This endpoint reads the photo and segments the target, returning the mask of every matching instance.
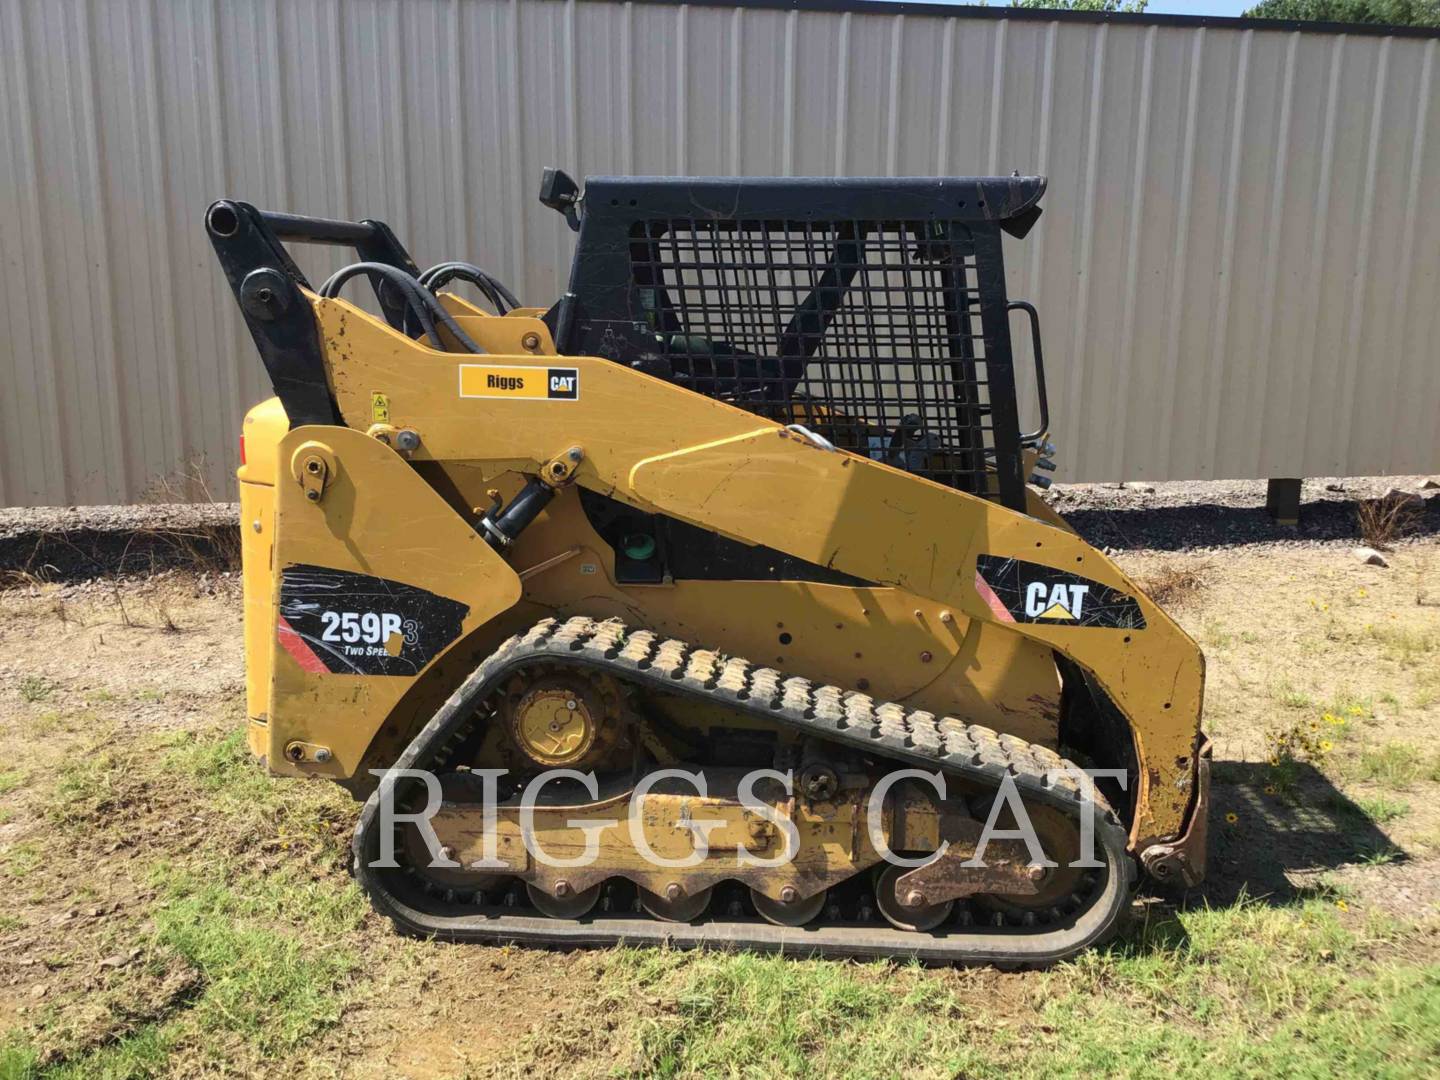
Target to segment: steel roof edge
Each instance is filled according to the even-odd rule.
[[[906,0],[628,0],[635,3],[656,6],[889,15],[916,15],[962,19],[1101,24],[1268,31],[1272,32],[1431,39],[1440,37],[1440,27],[1435,27],[1191,15],[1077,11],[934,3],[917,3]],[[584,0],[584,2],[622,3],[626,0]]]

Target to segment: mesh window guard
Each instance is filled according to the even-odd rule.
[[[678,383],[784,423],[800,423],[845,449],[977,494],[985,491],[985,449],[993,444],[974,251],[963,225],[927,222],[712,221],[684,219],[636,224],[631,259],[641,306]]]
[[[562,351],[610,358],[784,424],[801,424],[846,450],[1023,511],[1025,500],[1000,233],[1023,237],[1038,216],[1043,177],[992,178],[587,178],[570,290],[551,316]]]

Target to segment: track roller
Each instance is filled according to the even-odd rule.
[[[775,900],[752,888],[751,899],[758,913],[770,923],[780,926],[796,927],[805,925],[815,919],[824,909],[829,892],[824,890],[806,899]],[[794,891],[788,885],[786,891]]]
[[[954,900],[933,904],[925,904],[922,898],[914,895],[898,896],[896,887],[899,880],[910,868],[904,866],[888,865],[878,875],[875,894],[877,906],[885,919],[897,929],[915,932],[925,932],[935,929],[948,919],[954,908]]]
[[[553,918],[568,919],[577,919],[589,913],[600,899],[602,885],[598,884],[579,892],[572,892],[564,882],[559,882],[556,890],[565,895],[553,895],[532,884],[526,884],[527,895],[532,905],[542,913]]]
[[[708,907],[713,893],[713,888],[706,888],[694,893],[687,893],[679,883],[671,883],[665,894],[658,894],[642,888],[638,890],[641,905],[645,911],[654,917],[668,922],[687,923],[698,919]]]

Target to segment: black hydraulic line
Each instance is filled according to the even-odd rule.
[[[350,265],[335,273],[320,286],[319,295],[329,298],[337,296],[342,286],[353,277],[363,273],[374,278],[380,278],[395,286],[405,301],[406,305],[419,321],[422,331],[428,334],[432,341],[439,342],[435,321],[429,306],[418,294],[418,287],[412,278],[395,268],[383,264],[362,262]]]
[[[507,308],[512,309],[522,306],[518,298],[501,282],[494,276],[476,265],[461,261],[448,261],[430,268],[420,276],[420,283],[433,292],[450,280],[458,278],[469,282],[485,293],[500,314],[504,314]]]
[[[475,286],[482,293],[498,314],[504,315],[507,310],[506,305],[487,277],[471,275],[448,269],[432,276],[421,276],[421,284],[435,295],[443,285],[456,278],[467,281]]]
[[[443,342],[436,331],[436,323],[442,324],[466,351],[478,354],[484,352],[459,326],[454,319],[414,277],[400,269],[383,263],[361,262],[346,267],[338,271],[323,283],[319,291],[320,296],[333,298],[343,284],[351,278],[361,273],[382,277],[398,287],[437,348],[444,348]]]

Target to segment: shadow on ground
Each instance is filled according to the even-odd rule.
[[[37,581],[66,584],[119,575],[146,575],[173,569],[220,571],[238,570],[240,541],[238,525],[228,524],[199,524],[189,528],[105,529],[86,528],[30,532],[0,539],[0,589]]]
[[[1092,546],[1111,549],[1172,551],[1195,547],[1221,547],[1255,543],[1341,541],[1362,544],[1356,517],[1362,500],[1327,499],[1304,503],[1298,526],[1277,526],[1262,506],[1242,507],[1211,503],[1194,503],[1176,506],[1095,508],[1066,510],[1063,505],[1057,507],[1074,529]],[[1440,497],[1430,496],[1417,511],[1406,536],[1411,537],[1440,536]]]
[[[1391,839],[1357,806],[1312,765],[1300,764],[1292,785],[1283,795],[1272,788],[1274,770],[1262,763],[1217,763],[1210,820],[1210,860],[1206,883],[1184,895],[1184,906],[1205,902],[1213,906],[1232,904],[1243,896],[1266,903],[1288,904],[1315,894],[1315,885],[1305,881],[1321,872],[1390,854],[1392,861],[1404,860]]]

